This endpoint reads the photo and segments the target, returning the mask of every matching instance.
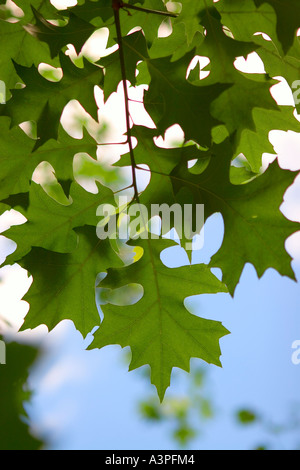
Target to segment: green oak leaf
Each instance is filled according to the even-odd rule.
[[[285,6],[290,7],[289,2],[274,2],[260,1],[255,4],[253,0],[223,0],[215,5],[221,15],[223,25],[229,28],[236,39],[245,41],[250,40],[256,43],[260,46],[256,51],[262,60],[266,71],[271,77],[276,77],[281,76],[285,78],[292,89],[295,90],[293,86],[299,78],[299,68],[300,46],[299,38],[292,31],[291,22],[299,22],[296,17],[290,16],[286,26],[289,30],[289,35],[291,42],[287,52],[277,37],[277,16],[274,10],[284,8]],[[299,101],[295,95],[295,104],[299,113],[300,108]],[[258,9],[256,5],[260,5]]]
[[[1,52],[0,59],[0,79],[6,83],[7,90],[13,88],[20,80],[14,67],[12,60],[26,67],[33,65],[38,66],[41,62],[45,62],[55,66],[59,65],[57,59],[53,60],[51,59],[47,45],[39,42],[34,38],[28,34],[24,28],[28,23],[33,21],[34,17],[30,5],[31,5],[38,11],[49,18],[56,18],[58,14],[57,10],[52,6],[50,2],[41,0],[19,0],[15,2],[24,12],[24,16],[16,22],[12,22],[0,20],[0,48]]]
[[[239,167],[231,166],[230,171],[230,182],[235,185],[239,185],[242,184],[247,183],[255,178],[259,176],[258,173],[255,173],[250,170],[245,166]]]
[[[259,6],[264,3],[268,3],[275,10],[277,17],[277,32],[278,38],[282,45],[285,55],[294,42],[296,36],[296,32],[300,25],[300,5],[298,0],[254,0],[255,4]]]
[[[1,215],[6,212],[6,211],[11,209],[13,207],[10,205],[8,205],[2,202],[0,204],[0,215]]]
[[[243,41],[250,41],[257,42],[262,37],[256,33],[263,33],[269,36],[272,40],[276,47],[282,49],[281,44],[278,40],[276,30],[277,17],[272,7],[267,3],[262,3],[258,9],[253,0],[222,0],[221,2],[215,3],[215,7],[220,14],[222,23],[231,33],[235,39]]]
[[[229,133],[232,134],[236,132],[238,140],[241,132],[245,129],[255,130],[255,124],[253,118],[253,108],[262,108],[270,110],[277,110],[278,106],[272,97],[269,88],[277,82],[274,80],[270,80],[266,75],[256,74],[245,74],[241,73],[235,77],[235,85],[222,93],[214,102],[211,107],[212,116],[225,124]],[[236,111],[232,112],[233,108]]]
[[[86,0],[83,2],[81,2],[74,6],[70,7],[66,10],[61,13],[63,13],[76,15],[77,17],[82,19],[87,22],[89,22],[98,27],[104,26],[108,21],[113,18],[113,13],[112,4],[111,0]]]
[[[64,46],[69,44],[73,44],[78,55],[81,51],[82,47],[95,30],[95,28],[89,23],[70,13],[68,24],[64,26],[56,26],[46,20],[38,11],[33,8],[33,12],[36,20],[36,24],[29,24],[24,27],[27,32],[39,40],[48,44],[52,58],[56,57]]]
[[[193,49],[201,43],[201,38],[203,41],[203,36],[199,34],[195,35],[194,41],[190,43],[187,42],[186,33],[185,35],[186,29],[184,23],[180,22],[181,23],[174,23],[173,27],[172,34],[166,37],[159,37],[155,38],[151,45],[149,49],[149,56],[154,59],[168,56],[172,57],[171,61],[177,60],[184,56],[188,52]]]
[[[70,7],[61,14],[67,14],[71,13],[81,18],[85,21],[89,22],[99,28],[103,26],[108,27],[112,25],[114,15],[112,5],[112,0],[84,0],[83,2],[79,2],[77,5]],[[138,3],[140,5],[144,3],[144,0],[133,0],[129,3],[134,4]],[[135,14],[135,12],[133,11],[130,13]]]
[[[147,57],[148,55],[147,48],[144,36],[141,31],[137,31],[122,38],[124,54],[126,75],[126,79],[130,82],[134,87],[136,83],[136,68],[141,56]],[[120,66],[119,51],[117,51],[102,59],[97,63],[105,68],[104,88],[103,86],[105,102],[111,94],[116,91],[119,83],[122,81],[122,75]]]
[[[71,186],[70,191],[70,198],[72,202],[68,205],[60,204],[46,194],[42,187],[34,183],[31,184],[29,199],[29,209],[22,214],[28,219],[25,224],[14,226],[2,234],[17,243],[17,250],[7,257],[5,264],[12,264],[25,256],[34,247],[40,247],[52,251],[63,253],[73,252],[77,248],[78,237],[76,232],[72,229],[86,225],[96,226],[98,221],[96,214],[97,207],[101,204],[106,203],[114,204],[114,199],[112,191],[105,187],[98,184],[98,194],[89,193],[78,184],[74,182]]]
[[[157,135],[157,130],[148,128],[143,126],[134,126],[131,131],[132,137],[136,138],[138,143],[135,149],[135,161],[139,169],[143,169],[143,165],[147,165],[151,174],[151,179],[149,184],[140,196],[140,202],[150,208],[150,204],[159,204],[166,203],[172,205],[176,200],[173,190],[171,181],[167,183],[165,175],[169,175],[181,161],[186,162],[191,160],[203,158],[205,152],[200,151],[196,145],[192,145],[170,148],[160,147],[156,145],[154,140]],[[129,154],[124,154],[116,164],[118,167],[129,166],[131,163]]]
[[[174,25],[178,24],[183,23],[185,28],[186,41],[189,46],[193,41],[196,35],[203,35],[204,31],[203,27],[200,22],[201,13],[205,12],[206,10],[214,5],[213,0],[199,0],[196,2],[193,0],[185,0],[182,4],[182,9],[178,17],[174,21]]]
[[[69,136],[60,125],[58,132],[58,140],[50,140],[33,152],[37,141],[30,138],[18,127],[9,128],[10,124],[8,117],[0,117],[0,180],[1,184],[0,189],[0,200],[6,199],[11,195],[27,192],[30,186],[30,181],[33,173],[37,166],[42,162],[47,161],[53,166],[57,179],[62,182],[74,179],[73,170],[73,161],[75,153],[84,152],[88,152],[91,156],[96,157],[97,143],[84,129],[83,139],[75,139]]]
[[[205,86],[199,79],[199,86],[189,83],[186,79],[187,68],[195,54],[189,52],[186,56],[172,63],[170,57],[158,59],[146,59],[147,65],[151,79],[149,90],[145,91],[144,101],[145,107],[155,123],[160,134],[164,133],[166,129],[176,123],[178,123],[184,131],[186,140],[193,140],[203,146],[210,146],[211,142],[211,133],[212,127],[217,126],[221,121],[211,115],[210,109],[214,101],[228,90],[230,84],[216,84]]]
[[[184,167],[180,167],[173,172],[174,189],[179,192],[183,187],[195,196],[193,201],[205,205],[205,220],[213,213],[221,213],[224,221],[224,239],[221,247],[211,260],[211,266],[221,268],[223,273],[223,279],[232,296],[246,263],[251,263],[256,269],[257,274],[260,278],[268,268],[274,268],[282,275],[295,279],[294,273],[291,267],[291,259],[285,249],[285,240],[300,228],[299,224],[286,219],[279,209],[283,201],[284,193],[293,182],[295,178],[295,172],[282,170],[276,161],[261,175],[255,178],[246,184],[235,185],[230,180],[230,164],[234,150],[228,138],[221,144],[213,147],[210,163],[206,170],[199,175],[193,175]],[[234,252],[234,263],[232,258]]]
[[[131,130],[131,136],[137,139],[137,145],[135,148],[135,160],[137,164],[146,164],[155,171],[171,171],[179,162],[183,158],[183,154],[186,155],[186,159],[188,159],[191,153],[191,149],[188,147],[177,147],[171,148],[159,147],[155,142],[155,138],[159,137],[158,129],[149,128],[144,126],[134,125]],[[130,155],[128,153],[123,155],[116,165],[121,166],[125,166],[130,165]],[[198,149],[194,146],[192,147]]]
[[[89,62],[84,59],[84,68],[79,68],[73,64],[70,58],[61,53],[60,56],[60,61],[63,71],[63,78],[58,82],[51,82],[41,76],[37,69],[33,66],[30,68],[15,64],[16,71],[26,85],[24,89],[13,90],[12,97],[2,109],[2,114],[11,117],[11,127],[26,121],[35,121],[37,124],[37,132],[39,139],[36,144],[35,148],[39,147],[51,138],[57,139],[59,123],[62,112],[67,103],[73,99],[77,99],[91,116],[96,120],[98,119],[97,114],[98,109],[94,97],[94,86],[101,84],[103,77],[103,72],[101,68]]]
[[[271,41],[265,41],[260,37],[260,43],[262,47],[257,50],[258,56],[263,60],[266,72],[271,76],[278,77],[284,77],[294,93],[295,91],[294,98],[295,104],[298,114],[300,111],[299,88],[300,66],[300,38],[296,37],[292,46],[287,55],[282,54]]]
[[[18,193],[20,194],[10,196],[2,201],[0,204],[0,215],[9,210],[14,209],[22,214],[28,209],[29,203],[29,197],[28,192],[24,192],[26,193]]]
[[[262,157],[264,153],[274,153],[274,149],[269,140],[269,132],[273,130],[291,131],[298,132],[300,131],[300,125],[293,113],[294,109],[289,106],[281,106],[279,110],[269,110],[261,108],[254,108],[252,113],[255,126],[255,130],[247,129],[247,128],[242,131],[241,138],[236,153],[237,155],[242,153],[247,159],[253,171],[257,173],[260,171],[262,164]]]
[[[229,133],[237,132],[236,137],[238,142],[240,137],[240,133],[245,129],[255,130],[253,119],[251,111],[257,107],[265,107],[268,109],[276,108],[276,104],[272,98],[270,91],[271,82],[266,75],[244,74],[237,70],[234,64],[236,58],[241,57],[247,58],[247,55],[259,48],[259,45],[248,41],[239,41],[225,34],[220,15],[214,7],[205,11],[202,15],[201,22],[205,28],[206,32],[205,38],[196,49],[198,55],[209,57],[210,63],[203,71],[210,71],[209,76],[203,81],[207,84],[218,83],[230,83],[233,85],[216,99],[211,108],[213,116],[226,124]],[[193,80],[190,73],[189,80],[194,84],[201,83],[198,72],[198,80]],[[232,112],[233,107],[236,111]],[[245,113],[246,108],[249,112]],[[248,105],[244,106],[247,101]]]
[[[215,8],[211,9],[208,9],[202,17],[201,23],[205,28],[206,34],[204,39],[197,48],[197,52],[199,55],[209,57],[210,61],[210,65],[204,69],[206,70],[210,70],[210,75],[206,80],[210,83],[230,83],[235,82],[236,75],[240,74],[234,66],[234,62],[236,58],[242,56],[246,58],[248,54],[256,50],[259,46],[253,42],[239,41],[227,36],[220,21],[221,17]]]
[[[68,319],[73,321],[76,328],[85,336],[100,322],[100,318],[95,299],[95,286],[97,275],[102,272],[106,272],[109,267],[122,266],[120,259],[112,249],[109,240],[101,240],[96,237],[96,227],[87,226],[76,229],[79,239],[76,249],[70,254],[57,253],[40,248],[34,248],[18,263],[33,276],[33,283],[28,292],[23,299],[30,304],[30,309],[22,326],[22,330],[35,328],[43,322],[51,331],[61,320]]]
[[[14,0],[14,2],[17,6],[23,10],[24,14],[24,19],[28,22],[32,16],[32,7],[45,17],[52,19],[59,17],[59,11],[53,6],[51,2],[46,1],[42,0]]]
[[[156,386],[160,399],[163,400],[165,392],[170,383],[171,368],[178,367],[188,371],[191,357],[197,357],[209,363],[221,366],[219,339],[229,333],[220,322],[204,319],[190,313],[186,310],[183,303],[185,298],[192,295],[206,293],[227,292],[226,288],[210,271],[205,265],[184,266],[179,268],[167,268],[160,260],[161,251],[175,243],[168,240],[148,240],[140,240],[138,244],[144,251],[142,258],[138,261],[124,268],[108,270],[108,275],[99,286],[113,289],[124,286],[130,283],[140,283],[144,290],[144,295],[136,304],[128,306],[118,306],[110,304],[102,306],[105,318],[96,332],[90,348],[101,348],[110,344],[119,344],[123,347],[130,346],[132,353],[130,370],[149,364],[151,368],[151,382]]]
[[[144,170],[146,174],[151,174],[151,178],[149,184],[141,194],[138,201],[148,209],[148,215],[154,211],[154,205],[161,207],[166,204],[171,208],[175,204],[182,204],[180,194],[176,194],[174,191],[171,177],[167,178],[179,163],[188,164],[188,162],[196,159],[199,167],[201,163],[206,164],[209,157],[208,152],[200,150],[196,145],[185,145],[180,147],[168,148],[159,147],[155,144],[154,139],[157,133],[156,129],[151,129],[141,126],[134,126],[132,130],[132,136],[136,138],[138,143],[135,149],[135,161],[139,170]],[[180,240],[181,245],[184,247],[192,242],[184,236],[192,232],[192,223],[196,216],[195,212],[190,221],[190,228],[187,227],[187,220],[173,218],[172,212],[170,212],[170,219],[164,227],[163,223],[161,229],[163,235],[174,227],[182,236]],[[121,166],[130,166],[130,155],[126,153],[116,165]],[[146,164],[149,169],[144,169]],[[186,254],[191,255],[191,251]],[[156,213],[152,215],[160,215]]]
[[[243,203],[237,202],[222,212],[227,229],[221,249],[212,257],[211,266],[217,266],[221,268],[223,273],[223,278],[231,293],[233,293],[242,271],[246,263],[254,264],[258,277],[261,277],[268,268],[273,268],[283,275],[295,280],[295,276],[291,266],[291,258],[285,250],[285,242],[288,237],[300,229],[299,223],[285,219],[279,209],[283,201],[283,195],[285,191],[293,182],[295,178],[295,173],[287,171],[283,172],[276,161],[264,175],[259,176],[249,183],[241,186],[234,196],[236,200],[239,198],[247,200]],[[233,250],[235,254],[235,264],[234,269],[228,259]],[[238,217],[241,221],[240,225],[236,227],[237,220],[234,216],[234,210],[238,211]],[[236,243],[232,238],[231,231],[236,228]],[[235,225],[232,229],[228,229],[231,223]]]

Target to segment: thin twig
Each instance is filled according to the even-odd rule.
[[[114,191],[113,190],[113,194],[117,194],[128,189],[131,189],[133,186],[133,184],[128,185],[127,187]]]
[[[123,2],[122,3],[121,7],[123,8],[124,7],[128,9],[130,9],[143,12],[145,13],[149,13],[159,15],[175,18],[178,16],[177,14],[166,11],[154,10],[141,7],[140,7]]]
[[[134,190],[134,195],[137,202],[139,202],[139,197],[137,185],[136,172],[136,165],[132,143],[131,129],[130,124],[129,99],[128,97],[126,71],[124,55],[122,37],[120,21],[119,13],[119,9],[123,6],[123,2],[117,2],[113,0],[113,5],[115,21],[119,51],[120,63],[122,79],[123,86],[124,92],[125,112],[126,118],[127,138],[127,142],[129,146],[129,150],[131,162],[132,172],[132,178]]]

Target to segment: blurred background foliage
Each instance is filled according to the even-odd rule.
[[[33,365],[38,359],[39,351],[36,347],[29,345],[12,342],[6,344],[6,359],[9,363],[9,368],[4,364],[0,365],[0,450],[39,450],[43,445],[43,437],[36,435],[30,426],[30,421],[26,411],[26,404],[30,400],[32,391],[28,387],[27,381],[30,370]],[[0,334],[0,341],[4,340]]]

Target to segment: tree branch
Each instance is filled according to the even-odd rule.
[[[166,11],[154,10],[141,7],[140,7],[123,2],[120,3],[122,3],[121,7],[123,8],[124,7],[128,9],[130,9],[147,13],[150,13],[164,16],[176,18],[178,16],[177,14]]]
[[[117,34],[117,39],[119,47],[119,52],[121,72],[124,92],[125,112],[126,117],[127,139],[127,144],[128,142],[132,169],[132,183],[134,190],[134,196],[137,202],[139,202],[139,198],[137,185],[136,172],[136,164],[132,144],[132,140],[130,122],[129,101],[127,87],[127,83],[125,63],[123,46],[121,29],[119,13],[119,9],[124,5],[122,1],[118,0],[113,0],[113,3],[112,3],[114,11],[115,22]]]

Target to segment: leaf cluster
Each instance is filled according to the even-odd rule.
[[[280,210],[284,194],[296,177],[295,172],[280,169],[276,159],[266,170],[263,166],[263,154],[274,152],[267,136],[272,129],[299,131],[299,123],[295,117],[295,108],[300,111],[297,99],[294,106],[279,106],[272,97],[271,88],[279,81],[273,77],[283,76],[291,87],[299,77],[300,46],[297,31],[300,26],[300,7],[297,0],[188,0],[181,3],[158,0],[113,1],[107,0],[82,0],[66,10],[59,10],[43,0],[13,0],[23,13],[19,15],[4,8],[0,23],[0,79],[6,86],[6,104],[0,105],[0,213],[13,208],[26,216],[26,222],[3,233],[18,246],[3,264],[19,263],[33,278],[33,283],[25,298],[31,306],[21,329],[33,328],[43,323],[51,330],[63,319],[69,318],[84,336],[97,328],[91,348],[100,348],[111,343],[130,347],[132,354],[131,369],[150,364],[152,381],[162,401],[169,383],[172,369],[178,367],[188,371],[192,356],[220,366],[220,338],[229,333],[221,323],[188,312],[183,303],[188,296],[229,292],[233,296],[245,265],[251,262],[260,278],[269,267],[294,280],[290,257],[285,250],[285,240],[298,229],[300,225],[285,218]],[[63,112],[72,100],[78,101],[91,120],[98,122],[99,112],[95,90],[102,90],[104,105],[122,83],[127,127],[123,141],[128,145],[114,168],[131,167],[131,202],[150,206],[154,204],[191,204],[195,212],[197,204],[204,204],[206,221],[214,213],[221,213],[224,223],[223,244],[208,265],[191,263],[179,268],[169,268],[161,261],[161,252],[177,243],[163,237],[115,243],[96,238],[97,206],[105,203],[117,206],[118,194],[126,188],[120,179],[118,189],[102,177],[97,179],[97,192],[90,192],[78,183],[74,169],[75,155],[86,153],[101,165],[102,136],[93,136],[84,128],[82,138],[74,138],[62,125]],[[83,55],[82,49],[91,35],[102,28],[108,31],[107,47],[118,45],[97,61]],[[143,104],[154,124],[153,128],[135,124],[130,114],[130,89],[143,85]],[[32,176],[42,162],[50,164],[63,196],[54,198]],[[143,296],[129,305],[120,305],[112,299],[114,290],[138,284],[142,286]],[[237,69],[236,59],[255,53],[263,60],[265,73],[245,73]],[[157,139],[176,123],[184,133],[184,142],[174,147],[160,148]],[[61,70],[61,79],[51,79],[41,71],[41,63]],[[151,179],[144,191],[139,190],[136,175],[142,171]],[[102,322],[96,295],[99,287],[105,294]],[[222,282],[212,272],[213,266],[222,270]],[[157,34],[163,26],[169,30],[169,35]],[[71,45],[76,52],[76,59],[69,54]],[[203,57],[208,59],[209,64],[202,68]],[[105,279],[99,283],[99,273],[105,273]],[[173,219],[172,228],[179,230]]]

